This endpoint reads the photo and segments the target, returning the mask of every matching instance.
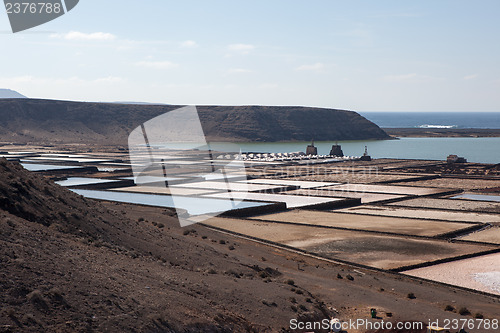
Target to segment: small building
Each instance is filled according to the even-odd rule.
[[[454,163],[467,163],[467,159],[463,158],[465,157],[459,157],[458,155],[454,155],[452,154],[447,157],[447,163],[451,164]]]
[[[314,146],[314,141],[313,139],[311,145],[308,145],[306,149],[306,155],[318,155],[317,147]]]
[[[344,155],[340,145],[336,144],[334,145],[332,145],[332,150],[331,148],[330,155],[332,156],[343,157]]]
[[[371,161],[372,159],[370,155],[368,155],[367,148],[367,146],[365,146],[365,151],[363,155],[364,156],[361,156],[360,160],[363,161]]]

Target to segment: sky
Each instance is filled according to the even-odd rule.
[[[164,0],[81,0],[73,10],[53,21],[27,31],[13,34],[5,11],[0,10],[0,88],[10,88],[32,98],[106,102],[126,101],[192,105],[300,105],[365,111],[500,111],[500,0],[463,1],[459,0],[348,0],[251,0],[172,1]]]

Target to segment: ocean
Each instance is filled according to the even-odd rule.
[[[381,140],[337,141],[342,147],[345,156],[361,156],[364,152],[365,145],[367,146],[369,155],[373,158],[395,158],[408,159],[445,160],[448,155],[453,154],[465,157],[469,162],[486,163],[500,163],[500,137],[495,137],[491,138],[403,138],[396,140]],[[262,143],[251,142],[247,143],[235,143],[244,152],[259,152],[263,153],[268,152],[290,152],[305,151],[307,146],[311,142],[268,142]],[[335,141],[324,141],[322,142],[315,142],[315,146],[318,147],[318,154],[327,155]],[[223,149],[227,145],[214,142],[210,143],[212,150]]]
[[[383,128],[465,128],[488,129],[500,129],[500,112],[358,112],[363,116],[374,123]]]
[[[448,155],[453,154],[465,157],[469,162],[486,163],[500,163],[500,137],[490,138],[402,138],[398,140],[374,140],[352,141],[339,141],[346,156],[361,156],[364,152],[364,147],[368,146],[368,153],[374,158],[387,158],[445,160]],[[383,128],[455,128],[500,129],[500,112],[359,112],[366,118]],[[289,152],[304,151],[310,142],[282,142],[260,143],[254,142],[250,143],[237,143],[243,152]],[[327,155],[335,142],[315,142],[319,154]],[[223,150],[223,144],[211,143],[212,148],[217,150],[217,146]]]

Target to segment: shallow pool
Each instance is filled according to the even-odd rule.
[[[72,169],[76,169],[81,167],[75,166],[67,166],[55,165],[41,164],[21,163],[21,164],[26,170],[31,171],[49,171],[53,170]]]
[[[137,193],[88,190],[83,190],[73,189],[72,191],[87,198],[120,202],[160,207],[177,208],[185,209],[190,215],[196,215],[218,213],[230,210],[270,205],[270,203],[260,202],[248,202],[242,201],[234,202],[230,200],[206,198],[179,196],[174,196]]]
[[[59,185],[67,187],[70,186],[86,185],[97,184],[115,182],[116,180],[103,179],[95,178],[75,177],[71,177],[64,180],[54,182]]]
[[[494,195],[489,195],[471,194],[460,194],[462,195],[458,195],[451,198],[454,199],[465,199],[483,201],[491,201],[500,202],[500,196]]]

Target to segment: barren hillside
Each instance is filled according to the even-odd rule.
[[[144,122],[180,106],[166,105],[112,104],[104,103],[89,103],[28,99],[2,99],[0,103],[0,141],[20,143],[36,142],[49,144],[60,143],[112,144],[125,145],[130,132]],[[301,107],[253,106],[199,106],[198,110],[205,133],[210,141],[308,141],[312,139],[319,141],[333,140],[388,139],[388,135],[376,125],[354,112],[341,110]]]

